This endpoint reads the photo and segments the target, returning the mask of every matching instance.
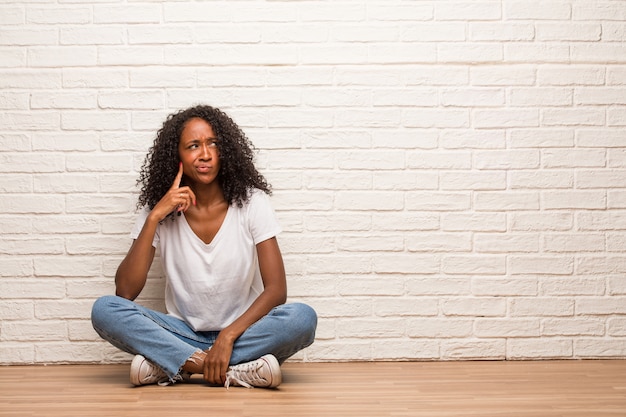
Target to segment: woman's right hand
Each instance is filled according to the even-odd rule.
[[[156,217],[159,222],[166,218],[172,211],[184,212],[192,205],[196,205],[196,196],[189,186],[180,187],[183,175],[183,167],[182,162],[179,165],[179,170],[175,178],[171,187],[152,210],[151,215]]]

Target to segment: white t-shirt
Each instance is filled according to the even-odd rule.
[[[159,224],[153,242],[154,247],[160,246],[161,260],[166,277],[165,301],[168,314],[186,321],[195,331],[211,331],[222,330],[244,313],[264,289],[259,269],[256,248],[256,244],[276,236],[281,230],[267,195],[258,189],[251,192],[249,201],[240,208],[235,205],[229,206],[221,228],[210,243],[206,244],[193,232],[184,215],[174,217],[173,221],[168,218]],[[131,232],[131,238],[137,238],[149,213],[147,208],[142,210]]]

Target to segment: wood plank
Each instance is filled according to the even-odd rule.
[[[626,360],[573,361],[516,362],[378,362],[356,363],[288,363],[283,366],[283,383],[277,390],[209,387],[196,377],[189,383],[165,387],[155,386],[133,387],[128,382],[128,365],[0,366],[0,417],[29,416],[95,416],[224,416],[263,417],[268,416],[394,416],[515,417],[519,416],[564,417],[581,417],[626,416]]]

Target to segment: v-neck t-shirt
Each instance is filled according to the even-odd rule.
[[[165,303],[168,314],[183,320],[196,331],[218,331],[228,326],[246,311],[263,290],[263,284],[259,268],[256,245],[279,234],[281,230],[268,196],[264,192],[255,189],[251,191],[249,200],[241,207],[230,205],[220,228],[210,243],[203,242],[190,227],[184,215],[167,218],[159,224],[152,245],[160,250],[160,259],[166,276]],[[141,210],[131,233],[131,238],[136,239],[139,235],[150,211],[146,208]]]

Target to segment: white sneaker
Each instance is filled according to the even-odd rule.
[[[231,366],[227,372],[225,386],[227,389],[231,384],[234,386],[242,386],[248,388],[257,387],[274,388],[281,384],[282,380],[282,375],[278,361],[272,354],[267,354],[254,361]]]
[[[152,384],[157,384],[163,386],[169,385],[172,382],[163,370],[149,361],[141,355],[136,355],[132,361],[130,371],[130,382],[136,386]],[[174,382],[187,380],[190,378],[190,374],[183,372],[182,376],[177,374],[174,378]]]

